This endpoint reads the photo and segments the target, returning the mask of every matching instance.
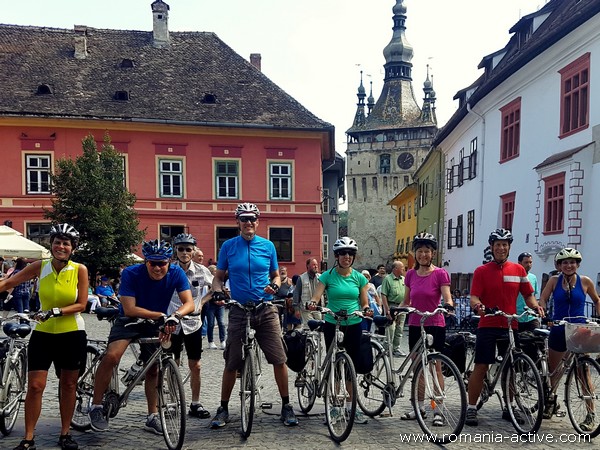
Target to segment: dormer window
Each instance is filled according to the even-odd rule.
[[[133,68],[134,66],[134,61],[131,59],[125,58],[121,61],[120,66],[122,68]]]
[[[206,93],[201,100],[201,103],[204,104],[216,104],[217,100],[216,95],[210,93]]]
[[[53,94],[53,90],[52,89],[49,85],[45,84],[42,84],[38,86],[36,91],[36,95],[49,95]]]
[[[114,100],[121,101],[128,101],[130,100],[130,96],[128,91],[116,91],[113,97]]]

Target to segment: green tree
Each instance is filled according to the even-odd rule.
[[[117,269],[119,265],[128,262],[128,258],[134,248],[138,246],[144,236],[144,231],[139,230],[139,221],[134,206],[136,200],[135,195],[129,192],[124,185],[123,162],[121,154],[110,144],[110,136],[105,133],[102,151],[98,152],[94,137],[90,134],[82,140],[83,153],[74,159],[64,158],[57,161],[56,172],[51,178],[54,196],[51,209],[45,211],[45,217],[56,223],[70,222],[79,232],[81,237],[79,247],[74,255],[73,259],[86,265],[92,278],[98,269],[102,272],[110,272]]]

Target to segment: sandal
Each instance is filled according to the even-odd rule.
[[[445,421],[443,416],[441,414],[437,413],[435,413],[433,419],[432,425],[436,427],[441,427],[445,425]]]
[[[412,410],[410,411],[405,413],[400,417],[402,421],[403,420],[416,420],[416,414],[414,410]],[[427,418],[427,414],[426,414],[425,410],[421,409],[420,411],[423,418]]]

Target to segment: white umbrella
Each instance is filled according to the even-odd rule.
[[[50,258],[51,256],[50,252],[44,247],[26,238],[19,232],[7,226],[2,225],[0,228],[0,256],[7,257],[21,257],[35,259]]]

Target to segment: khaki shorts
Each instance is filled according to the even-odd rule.
[[[277,307],[272,305],[266,305],[261,307],[256,311],[252,313],[251,324],[252,328],[256,331],[255,337],[269,364],[276,365],[284,364],[287,359],[283,342],[280,322]],[[226,348],[224,353],[225,365],[226,370],[231,371],[239,371],[242,367],[242,343],[245,332],[246,312],[238,307],[234,306],[229,311]]]

